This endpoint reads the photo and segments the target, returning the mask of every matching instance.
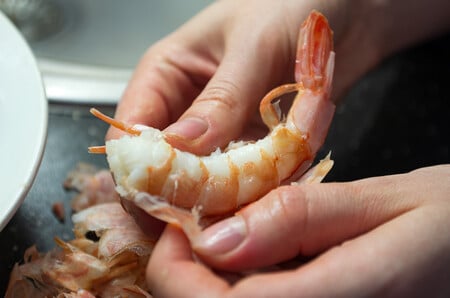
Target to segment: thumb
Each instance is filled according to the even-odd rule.
[[[271,192],[260,200],[248,206],[232,217],[207,228],[198,238],[193,240],[193,247],[196,252],[204,261],[217,268],[234,271],[253,269],[275,264],[289,259],[299,254],[309,256],[317,254],[332,246],[366,232],[400,214],[411,209],[411,204],[397,197],[391,180],[386,176],[345,183],[306,184],[281,187]]]
[[[208,154],[217,148],[226,146],[229,142],[240,137],[247,122],[257,109],[258,104],[266,91],[273,86],[275,78],[279,77],[270,66],[273,56],[278,57],[273,51],[259,51],[243,50],[238,46],[234,48],[230,46],[215,74],[201,93],[193,102],[177,122],[168,127],[165,131],[167,140],[174,146],[182,150],[186,150],[196,154]],[[247,43],[247,47],[251,48],[251,44]]]

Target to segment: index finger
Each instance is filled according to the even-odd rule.
[[[131,124],[141,124],[154,127],[162,130],[169,124],[177,119],[199,93],[215,70],[215,64],[187,46],[175,42],[168,38],[149,49],[139,63],[116,109],[115,119]],[[106,139],[117,138],[123,134],[112,127],[108,132]]]

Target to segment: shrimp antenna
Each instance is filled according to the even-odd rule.
[[[133,135],[140,135],[141,132],[132,126],[120,121],[114,119],[102,113],[96,109],[91,107],[90,111],[94,116],[116,128],[126,132]],[[88,152],[90,153],[97,154],[105,154],[106,152],[106,147],[104,146],[92,146],[88,148]]]
[[[106,154],[106,146],[92,146],[88,147],[88,152],[94,154]]]
[[[141,134],[141,133],[142,132],[135,128],[131,125],[125,123],[112,118],[102,113],[96,109],[95,108],[91,108],[90,110],[91,114],[92,114],[99,119],[107,123],[116,128],[126,132],[130,134],[135,135],[137,136]]]

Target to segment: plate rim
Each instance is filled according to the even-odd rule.
[[[0,209],[0,232],[5,228],[24,201],[36,178],[38,170],[42,161],[46,145],[48,130],[48,102],[42,76],[39,70],[36,58],[33,53],[29,45],[12,22],[0,10],[0,25],[6,27],[5,31],[10,33],[19,42],[11,46],[21,48],[22,53],[26,58],[29,66],[30,77],[36,77],[36,87],[35,87],[39,94],[36,95],[36,102],[38,97],[40,102],[35,105],[41,112],[41,114],[37,129],[37,142],[29,152],[32,156],[32,165],[28,166],[26,172],[23,176],[24,182],[21,187],[12,190],[13,196],[10,200],[7,200],[8,204]]]

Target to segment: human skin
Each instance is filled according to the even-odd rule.
[[[318,257],[295,270],[247,277],[232,286],[210,269],[192,259],[192,249],[180,231],[169,226],[156,245],[147,270],[147,279],[156,296],[174,296],[203,293],[207,296],[222,295],[250,296],[259,294],[281,296],[294,293],[306,296],[393,296],[404,294],[409,296],[436,293],[449,296],[449,238],[446,230],[450,223],[449,166],[440,166],[395,176],[375,177],[354,182],[279,187],[235,216],[207,229],[193,244],[194,253],[211,268],[235,271],[261,268],[293,257],[299,254]],[[262,96],[274,86],[293,81],[295,51],[299,25],[313,8],[325,13],[334,31],[336,59],[333,100],[337,101],[359,77],[386,57],[407,46],[435,36],[450,28],[450,2],[442,0],[421,1],[417,0],[319,1],[288,0],[284,1],[256,0],[241,1],[223,0],[213,4],[173,33],[150,48],[140,62],[118,106],[115,117],[129,123],[140,123],[164,129],[168,135],[178,135],[171,140],[173,146],[199,154],[206,154],[237,139],[256,139],[267,133],[259,118],[257,107]],[[117,138],[121,134],[111,128],[106,138]]]
[[[258,106],[262,96],[275,86],[294,81],[295,52],[299,27],[313,7],[326,15],[334,32],[335,40],[336,62],[333,95],[334,100],[340,99],[347,89],[363,74],[390,54],[415,42],[432,37],[449,27],[448,1],[443,0],[423,1],[419,0],[405,1],[352,1],[338,0],[314,1],[288,0],[276,3],[270,0],[249,0],[244,2],[233,0],[224,0],[216,2],[170,35],[158,42],[145,53],[137,67],[116,110],[115,118],[132,124],[139,123],[162,129],[182,137],[174,145],[179,148],[199,154],[206,154],[239,138],[259,138],[268,132],[259,119]],[[123,133],[113,128],[107,133],[107,139],[116,138]]]
[[[420,169],[406,174],[370,178],[344,183],[330,183],[279,188],[246,208],[235,216],[207,229],[194,246],[197,256],[212,267],[230,271],[239,271],[265,267],[292,258],[298,254],[317,257],[296,269],[250,275],[231,285],[219,274],[193,259],[191,245],[178,228],[170,226],[165,230],[152,253],[147,270],[147,278],[154,297],[181,297],[202,295],[206,297],[410,297],[447,297],[450,293],[450,234],[448,230],[450,223],[450,164]]]

